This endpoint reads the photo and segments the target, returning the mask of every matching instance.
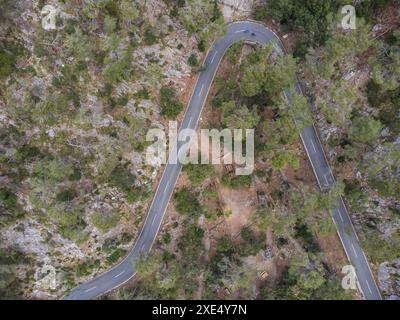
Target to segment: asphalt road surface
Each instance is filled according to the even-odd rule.
[[[92,280],[73,289],[66,299],[77,300],[93,299],[121,285],[133,277],[136,273],[133,261],[143,252],[149,252],[156,238],[169,202],[183,165],[179,164],[167,164],[151,205],[143,227],[135,244],[127,257],[119,264],[107,272],[100,275]],[[216,72],[227,49],[236,41],[245,40],[262,44],[271,43],[278,49],[282,50],[282,45],[279,39],[273,32],[262,25],[248,21],[232,23],[228,27],[228,32],[226,36],[216,42],[210,50],[205,61],[206,69],[200,73],[181,126],[181,130],[186,128],[197,129],[201,113]],[[333,213],[333,218],[347,255],[350,262],[355,268],[358,280],[359,288],[363,294],[365,299],[381,299],[380,294],[375,282],[367,260],[359,244],[358,239],[343,201],[341,199],[339,209]],[[314,127],[310,127],[303,130],[301,136],[320,188],[330,187],[335,184],[335,180],[325,156],[322,146]]]

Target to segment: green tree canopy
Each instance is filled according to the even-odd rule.
[[[227,127],[231,129],[240,129],[244,130],[249,129],[254,129],[260,121],[260,116],[258,115],[256,107],[254,106],[250,109],[244,105],[236,106],[235,101],[231,100],[233,101],[226,102],[221,105],[224,115],[223,123]]]
[[[227,30],[222,13],[219,9],[216,1],[210,0],[189,0],[185,2],[185,6],[179,7],[179,18],[187,30],[192,33],[197,33],[199,36],[201,41],[207,46],[213,41],[225,34]]]
[[[351,126],[348,131],[349,137],[350,140],[355,143],[367,144],[372,145],[376,142],[380,135],[382,130],[382,126],[380,121],[376,120],[369,116],[361,116],[354,119]]]
[[[184,172],[188,173],[188,177],[193,186],[198,186],[202,184],[206,178],[214,175],[214,168],[212,165],[194,164],[188,164],[183,167]]]
[[[284,55],[277,58],[275,62],[270,61],[273,50],[272,45],[267,45],[258,48],[252,53],[242,62],[241,67],[243,74],[240,84],[241,95],[250,97],[265,93],[271,96],[275,95],[286,89],[293,87],[296,81],[296,60],[290,55]]]
[[[290,100],[283,100],[278,106],[280,110],[284,113],[289,114],[290,116],[296,124],[300,133],[303,129],[307,127],[312,126],[313,122],[313,116],[310,105],[306,97],[301,94],[297,93],[292,93]]]
[[[76,58],[78,62],[87,62],[93,58],[94,51],[93,42],[88,35],[84,34],[82,30],[78,27],[76,27],[75,32],[67,36],[65,41],[65,45],[68,53],[72,55]]]
[[[267,208],[260,208],[256,210],[256,211],[252,217],[253,222],[261,229],[265,229],[270,228],[273,224],[273,216],[272,211],[270,208],[266,207]]]
[[[178,212],[178,213],[190,216],[195,218],[199,217],[202,212],[202,208],[198,200],[198,195],[192,191],[186,188],[183,188],[178,191],[176,191],[174,195],[174,199],[175,207]]]
[[[176,96],[176,92],[174,88],[172,87],[167,86],[163,86],[160,91],[160,98],[161,114],[171,119],[175,119],[182,111],[183,109],[183,105],[177,100]]]

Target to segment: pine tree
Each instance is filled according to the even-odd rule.
[[[348,131],[349,138],[353,143],[360,144],[365,144],[372,145],[376,142],[380,135],[382,130],[382,126],[380,121],[376,120],[369,116],[365,116],[363,117],[358,117],[353,121],[351,126]]]

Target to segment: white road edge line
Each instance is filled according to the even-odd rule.
[[[126,270],[124,270],[118,274],[114,276],[114,278],[118,278],[120,276],[125,273]]]
[[[240,33],[246,31],[245,29],[241,29],[243,30],[239,30],[235,31],[235,34]]]
[[[359,242],[360,242],[358,235],[355,229],[349,214],[346,206],[344,202],[343,197],[340,197],[341,202],[349,219],[350,223],[350,224],[355,235],[358,243]],[[369,266],[369,263],[366,264]],[[366,258],[366,262],[368,261]],[[371,273],[372,275],[372,270]]]
[[[319,176],[318,176],[310,155],[305,141],[303,137],[302,133],[300,133],[300,137],[308,158],[309,158],[310,163],[315,177],[316,177],[317,182],[319,187],[322,189],[321,180],[320,182]]]
[[[85,291],[85,292],[89,292],[97,288],[96,286],[93,287],[86,290]]]

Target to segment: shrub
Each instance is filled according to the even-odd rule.
[[[75,168],[74,166],[73,171],[69,177],[69,180],[72,181],[79,181],[81,178],[81,174],[82,176],[80,169],[76,167]]]
[[[56,206],[47,208],[47,211],[50,217],[54,219],[58,226],[58,230],[62,236],[69,239],[74,242],[79,243],[84,242],[87,238],[87,233],[83,232],[87,224],[84,219],[84,211],[81,207],[69,208],[63,210],[63,208],[59,206]]]
[[[120,249],[116,249],[112,254],[107,257],[107,261],[110,265],[111,264],[115,263],[126,254],[126,250],[122,249],[118,248]]]
[[[10,189],[4,188],[0,188],[0,212],[3,212],[0,216],[0,226],[8,225],[8,224],[13,222],[24,216],[24,212],[18,203],[18,199],[15,193],[13,193]]]
[[[117,24],[117,20],[113,17],[107,15],[104,20],[104,29],[105,33],[110,34],[111,34],[115,31]]]
[[[139,99],[141,99],[148,100],[150,96],[149,91],[145,88],[141,90],[136,93],[135,92],[135,97]]]
[[[136,180],[136,176],[130,172],[126,165],[118,164],[112,171],[109,178],[109,182],[116,187],[120,188],[120,189],[126,193],[129,193],[133,187]]]
[[[118,103],[116,104],[122,107],[127,105],[126,104],[129,102],[129,95],[125,94],[124,95],[118,98],[116,102]]]
[[[178,9],[175,5],[170,11],[169,14],[171,18],[176,18],[178,15]]]
[[[193,186],[199,186],[208,177],[212,176],[214,173],[214,169],[212,165],[189,164],[188,164],[183,167],[184,171],[188,174],[188,177]]]
[[[198,48],[200,52],[204,52],[205,50],[205,44],[203,40],[201,40],[198,44]]]
[[[70,188],[62,191],[56,195],[56,200],[62,202],[67,202],[72,200],[77,197],[78,193],[76,189],[72,188]]]
[[[127,201],[130,203],[135,203],[141,200],[146,198],[148,196],[148,192],[143,187],[139,187],[135,186],[127,195]]]
[[[380,85],[375,82],[374,80],[370,80],[367,85],[367,91],[368,101],[371,105],[373,107],[377,109],[382,101],[380,86]]]
[[[24,145],[18,149],[16,154],[15,157],[17,161],[23,162],[27,160],[29,160],[37,156],[41,155],[41,153],[39,149],[36,146]]]
[[[33,259],[21,252],[13,248],[0,248],[0,299],[13,299],[20,298],[20,294],[21,290],[19,281],[17,281],[17,266],[20,265],[28,266],[33,269],[34,263]]]
[[[152,32],[151,28],[147,28],[144,33],[144,41],[146,45],[152,45],[157,43],[158,41],[158,39],[156,35]]]
[[[293,55],[295,58],[299,58],[302,59],[306,56],[308,52],[308,47],[309,49],[310,45],[309,41],[304,41],[299,40],[296,44],[294,50]]]
[[[61,182],[67,179],[72,175],[74,170],[72,166],[64,161],[56,159],[45,159],[36,163],[36,164],[33,170],[34,176],[42,180],[53,182]]]
[[[188,64],[193,67],[197,67],[199,64],[198,58],[196,54],[194,53],[193,53],[189,56],[188,60]]]
[[[373,145],[376,142],[380,135],[382,128],[380,121],[376,120],[368,116],[363,117],[358,117],[354,119],[352,125],[348,131],[350,142],[357,143]]]
[[[4,51],[0,51],[0,78],[5,77],[6,77],[12,74],[15,68],[15,65],[16,61],[14,56]]]
[[[284,24],[296,29],[304,32],[306,37],[310,38],[313,43],[321,44],[327,38],[327,33],[328,17],[329,13],[334,12],[337,6],[336,1],[300,0],[287,0],[285,1],[269,1],[263,8],[259,8],[257,14],[258,18],[264,18],[265,15]]]
[[[183,109],[183,105],[176,99],[176,93],[174,89],[171,87],[165,86],[161,88],[160,93],[160,98],[161,114],[169,118],[174,119],[181,113]]]
[[[224,185],[234,189],[245,188],[250,186],[252,181],[251,176],[247,175],[235,176],[232,177],[226,174],[222,176],[222,182]]]
[[[389,4],[392,0],[366,0],[359,3],[356,5],[357,16],[363,17],[369,20],[373,17],[378,10],[384,7]]]
[[[239,254],[242,256],[246,256],[255,255],[261,250],[265,247],[265,237],[261,234],[256,234],[248,228],[243,228],[241,231],[241,236],[244,242],[240,247],[239,250]]]
[[[362,245],[371,258],[372,261],[378,264],[387,261],[391,261],[399,257],[399,253],[399,241],[397,241],[389,239],[385,240],[380,238],[378,234],[372,230],[368,230],[363,240],[362,241]]]
[[[166,232],[163,234],[162,240],[163,238],[163,243],[165,244],[169,244],[171,241],[171,237],[170,233]]]
[[[116,18],[119,18],[120,10],[118,4],[118,2],[110,0],[106,2],[105,9],[108,14]]]
[[[197,198],[197,194],[188,189],[184,188],[175,193],[174,197],[175,203],[175,207],[178,212],[178,213],[188,215],[194,217],[198,217],[202,212],[202,208]]]
[[[228,236],[225,236],[218,240],[216,247],[217,253],[221,253],[225,256],[229,256],[234,253],[234,245],[232,241]]]
[[[90,266],[87,262],[79,264],[76,268],[76,276],[79,277],[90,275],[91,271],[91,270]]]
[[[130,69],[131,58],[129,54],[125,54],[119,59],[115,60],[108,57],[105,60],[105,67],[102,72],[102,73],[107,84],[116,84],[125,79],[129,75]]]
[[[98,229],[104,233],[108,232],[109,230],[113,228],[117,225],[121,218],[121,214],[119,210],[113,209],[115,210],[113,210],[109,212],[104,212],[94,213],[91,218],[91,220],[94,226]]]
[[[121,244],[126,244],[130,242],[133,238],[134,237],[130,234],[125,232],[123,234],[122,232],[121,239]]]
[[[235,43],[228,49],[227,53],[227,57],[232,64],[237,64],[239,59],[240,54],[242,50],[244,42],[240,41]]]
[[[17,4],[15,0],[0,0],[0,9],[1,7],[0,14],[0,23],[11,21],[14,16],[16,15],[17,11]],[[0,64],[1,66],[1,62]]]

